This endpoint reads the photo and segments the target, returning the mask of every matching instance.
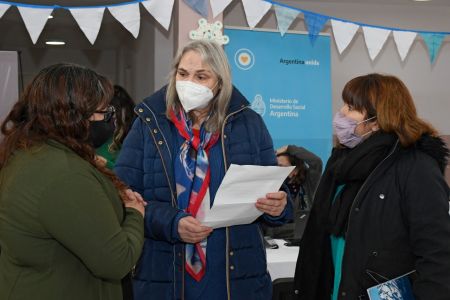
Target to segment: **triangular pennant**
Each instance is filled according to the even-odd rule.
[[[271,3],[261,0],[242,0],[243,5],[246,16],[247,22],[249,26],[249,27],[253,29],[260,21],[263,17],[270,9],[272,5]]]
[[[434,63],[443,41],[446,36],[445,34],[431,33],[420,33],[420,34],[428,48],[431,63]]]
[[[185,3],[195,11],[199,14],[205,18],[209,17],[208,16],[208,9],[209,9],[207,0],[184,0]]]
[[[83,32],[90,42],[92,44],[94,44],[97,37],[100,29],[105,8],[103,7],[99,7],[97,8],[74,8],[70,9],[70,11],[76,21]]]
[[[398,52],[402,61],[405,59],[418,33],[414,32],[404,31],[393,31],[394,40],[396,44]]]
[[[39,8],[25,7],[19,6],[18,8],[23,20],[32,40],[33,44],[37,44],[36,43],[49,17],[53,10],[53,8]]]
[[[146,1],[140,2],[154,18],[167,30],[169,29],[171,18],[174,2],[174,0],[149,0],[151,1]]]
[[[339,53],[342,54],[343,52],[348,46],[352,40],[356,33],[359,27],[359,25],[352,23],[348,22],[344,22],[337,20],[332,19],[331,22],[334,37]]]
[[[289,28],[292,23],[298,15],[300,11],[277,5],[273,7],[275,8],[275,12],[278,24],[278,29],[280,32],[283,37],[284,35]]]
[[[372,61],[376,58],[379,53],[384,45],[391,31],[386,29],[372,27],[368,27],[362,26],[363,29],[366,45],[368,49],[369,55]]]
[[[311,42],[314,43],[321,30],[322,30],[325,24],[329,19],[329,17],[312,13],[306,12],[305,11],[304,16],[305,22],[309,33],[309,37]]]
[[[9,9],[10,5],[6,4],[4,4],[0,3],[0,18],[2,17],[5,12]]]
[[[132,4],[108,7],[108,9],[114,17],[136,38],[138,37],[140,26],[140,16],[139,3],[132,3]]]
[[[218,15],[223,12],[223,10],[233,1],[231,0],[210,0],[210,4],[212,9],[213,14],[213,18],[214,18]]]

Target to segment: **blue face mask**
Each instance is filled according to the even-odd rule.
[[[352,119],[347,117],[339,111],[336,114],[333,120],[333,127],[340,144],[341,144],[349,148],[353,148],[359,144],[363,141],[365,136],[371,132],[370,131],[360,136],[355,133],[356,127],[360,124],[376,118],[377,117],[372,117],[362,121],[358,122]]]

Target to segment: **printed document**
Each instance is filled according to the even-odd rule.
[[[288,175],[295,167],[239,165],[232,164],[228,170],[217,192],[212,208],[209,208],[209,201],[203,201],[206,207],[202,207],[201,212],[197,214],[197,219],[204,225],[215,228],[252,223],[255,220],[263,213],[255,207],[256,202],[258,198],[265,198],[266,193],[277,192]]]

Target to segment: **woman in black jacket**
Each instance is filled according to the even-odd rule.
[[[294,294],[302,300],[368,299],[367,288],[415,270],[412,288],[416,300],[450,300],[450,243],[449,188],[444,179],[443,173],[447,163],[449,152],[433,127],[418,117],[412,98],[406,86],[398,78],[377,74],[356,77],[346,84],[342,93],[344,106],[335,116],[333,124],[339,143],[333,150],[317,190],[311,214],[302,239],[296,268]]]

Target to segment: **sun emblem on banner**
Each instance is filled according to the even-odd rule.
[[[264,116],[264,115],[266,111],[266,106],[262,96],[260,94],[256,94],[258,95],[255,95],[254,99],[251,105],[251,108],[256,112],[262,116]]]
[[[235,63],[237,67],[243,70],[248,70],[253,67],[253,66],[255,62],[255,58],[254,54],[248,49],[242,48],[238,50],[237,50],[235,54]]]

